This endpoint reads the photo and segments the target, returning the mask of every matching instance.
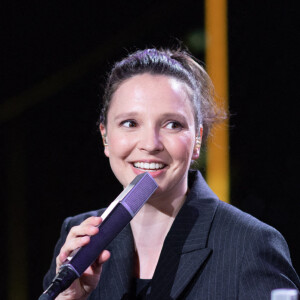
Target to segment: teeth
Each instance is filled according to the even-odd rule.
[[[147,163],[139,162],[135,162],[134,165],[134,167],[141,169],[150,170],[162,169],[164,166],[164,164],[158,163]]]

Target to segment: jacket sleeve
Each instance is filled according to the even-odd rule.
[[[300,285],[299,278],[292,265],[288,247],[286,242],[282,236],[278,231],[271,227],[264,225],[256,228],[250,235],[244,251],[241,267],[239,281],[239,299],[270,299],[271,291],[274,289],[283,288],[298,289],[299,291]]]
[[[52,281],[56,274],[56,258],[58,255],[60,251],[60,250],[64,244],[69,231],[71,227],[69,224],[71,219],[71,217],[70,217],[66,219],[65,219],[63,223],[61,228],[60,237],[56,244],[54,251],[53,257],[51,263],[50,268],[46,274],[43,281],[43,285],[44,291],[50,285]]]

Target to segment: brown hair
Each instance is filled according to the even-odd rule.
[[[214,88],[210,78],[202,66],[187,51],[179,49],[175,50],[170,50],[147,49],[134,52],[115,64],[109,74],[104,93],[102,109],[100,115],[99,122],[107,126],[107,116],[112,96],[123,81],[136,75],[147,73],[155,75],[164,75],[173,77],[186,83],[192,89],[191,101],[193,108],[197,132],[199,132],[200,126],[203,125],[203,139],[205,140],[209,134],[211,128],[214,124],[226,118],[226,113],[216,105],[214,98]]]

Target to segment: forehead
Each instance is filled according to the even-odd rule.
[[[185,83],[173,77],[164,75],[154,75],[146,73],[146,74],[137,75],[128,79],[121,83],[114,93],[112,97],[109,110],[119,110],[124,108],[124,106],[139,105],[159,106],[165,108],[170,107],[186,110],[192,110],[191,100],[191,94],[192,92],[189,86]]]

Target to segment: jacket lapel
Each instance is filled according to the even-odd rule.
[[[132,265],[133,267],[134,244],[133,237],[130,225],[127,225],[117,237],[110,244],[107,249],[109,250],[114,249],[111,252],[111,256],[108,262],[104,264],[99,284],[102,287],[98,290],[99,292],[97,299],[129,299],[129,292],[132,281],[133,273],[132,275],[133,270]]]
[[[172,299],[177,299],[182,293],[187,286],[192,280],[195,275],[200,268],[208,257],[212,250],[207,248],[203,249],[199,249],[189,253],[171,253],[169,252],[168,256],[164,255],[161,256],[160,267],[159,269],[163,269],[163,271],[154,276],[152,280],[151,289],[148,299],[165,299],[163,300]]]
[[[212,221],[219,202],[214,194],[207,185],[200,173],[194,173],[195,178],[194,185],[190,192],[184,205],[177,216],[166,238],[151,285],[151,289],[148,299],[177,299],[192,280],[208,258],[213,249],[207,248],[207,241]]]

